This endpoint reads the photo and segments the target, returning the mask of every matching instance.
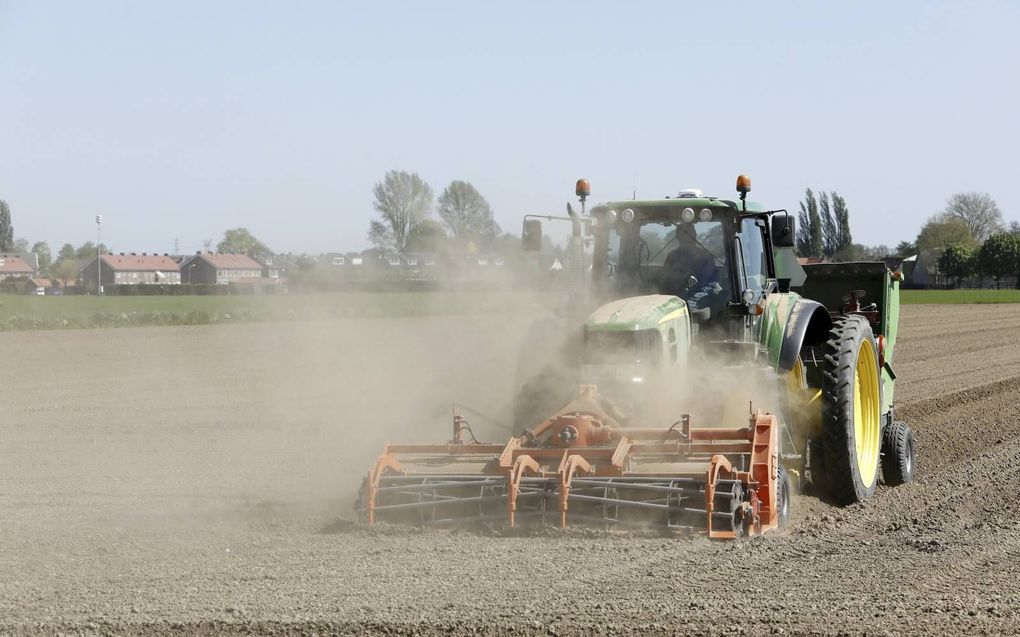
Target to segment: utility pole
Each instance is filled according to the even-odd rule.
[[[101,278],[101,225],[104,217],[100,214],[96,214],[95,219],[97,226],[97,292],[100,297],[103,292],[103,288]]]

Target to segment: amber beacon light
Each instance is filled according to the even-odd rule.
[[[575,193],[583,202],[591,193],[591,189],[589,181],[585,177],[577,180],[575,187]]]
[[[749,176],[744,174],[737,176],[736,185],[736,190],[743,195],[751,191],[751,180]]]

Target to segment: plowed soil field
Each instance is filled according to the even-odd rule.
[[[698,538],[584,531],[511,537],[463,531],[362,528],[347,521],[360,478],[385,439],[445,440],[452,398],[499,420],[506,420],[516,352],[528,322],[525,317],[373,320],[191,327],[0,333],[0,634],[251,634],[662,634],[1000,634],[1020,631],[1020,306],[904,306],[896,361],[898,414],[915,428],[919,445],[918,480],[902,488],[882,488],[866,503],[838,509],[806,495],[794,500],[794,522],[787,530],[748,541],[717,543]],[[480,436],[500,440],[506,433],[474,416]]]

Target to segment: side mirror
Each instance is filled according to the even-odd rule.
[[[542,245],[542,230],[541,221],[537,219],[526,219],[524,223],[522,239],[522,244],[524,252],[537,252],[541,251]]]
[[[779,248],[794,247],[796,243],[795,217],[788,214],[780,215],[776,214],[771,217],[771,237],[773,246]]]

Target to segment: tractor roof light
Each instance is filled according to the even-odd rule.
[[[591,193],[590,183],[585,177],[577,180],[575,187],[575,194],[580,198],[583,203]]]
[[[689,207],[682,209],[681,217],[684,221],[689,223],[693,221],[695,217],[695,213],[693,209]]]
[[[613,209],[608,209],[604,214],[604,219],[607,224],[612,225],[616,223],[618,217],[617,212]]]
[[[622,211],[621,216],[622,221],[626,223],[630,223],[634,220],[635,214],[634,209],[627,208]]]
[[[741,174],[737,176],[736,188],[740,195],[740,200],[742,204],[742,208],[746,212],[747,209],[746,204],[746,198],[747,194],[751,189],[751,180],[749,176]]]

